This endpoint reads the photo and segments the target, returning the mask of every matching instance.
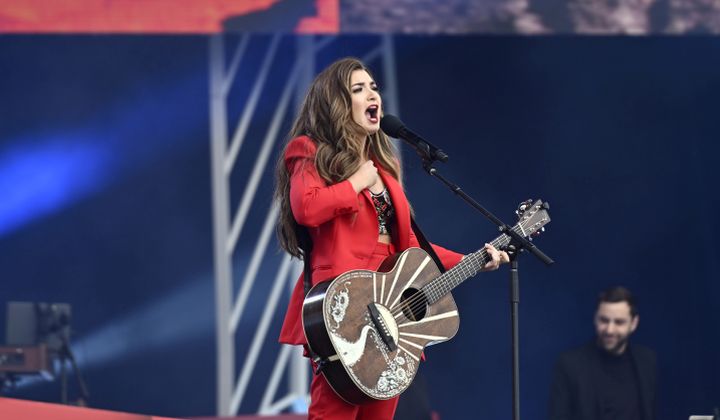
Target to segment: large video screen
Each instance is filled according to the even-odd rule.
[[[720,33],[720,3],[712,0],[373,0],[363,1],[341,0],[341,32],[381,32],[431,34],[453,34],[488,33],[539,35],[550,34],[580,34],[633,35],[656,34]]]
[[[347,33],[457,34],[487,33],[537,35],[555,34],[620,35],[720,33],[720,3],[713,0],[369,0],[362,1],[342,0],[66,0],[0,0],[0,33],[215,33],[221,31],[258,32],[280,32],[313,34]]]
[[[193,34],[214,33],[226,30],[257,32],[323,33],[337,33],[339,29],[338,0],[142,0],[22,0],[0,0],[0,32],[9,33],[189,33]]]

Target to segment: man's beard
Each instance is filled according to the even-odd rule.
[[[598,337],[597,343],[600,348],[609,353],[616,355],[621,354],[620,350],[622,349],[624,351],[627,344],[629,340],[629,335],[622,338],[618,339],[617,343],[611,347],[606,347],[603,341],[602,337]]]

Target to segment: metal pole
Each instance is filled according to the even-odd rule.
[[[229,199],[228,182],[224,170],[225,157],[227,145],[227,112],[224,91],[224,68],[223,35],[219,34],[210,37],[209,46],[211,155],[213,208],[215,287],[217,365],[217,390],[216,411],[219,416],[228,416],[233,383],[234,361],[234,343],[229,331],[232,289],[232,269],[227,255],[226,240],[229,230]]]

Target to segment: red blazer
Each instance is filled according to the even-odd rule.
[[[367,188],[358,195],[348,180],[329,185],[319,176],[314,163],[316,145],[309,137],[301,136],[292,140],[286,149],[285,163],[291,174],[290,187],[290,205],[296,221],[308,228],[313,244],[311,255],[312,284],[333,278],[347,271],[357,269],[367,269],[371,255],[377,243],[379,229],[376,211]],[[393,241],[398,251],[420,246],[411,228],[409,203],[399,182],[387,171],[378,165],[379,174],[388,190],[395,210],[396,224],[393,230]],[[301,274],[292,293],[279,340],[283,344],[307,344],[302,328],[301,315],[304,292],[303,275]],[[447,269],[460,262],[463,255],[432,244],[434,249]]]

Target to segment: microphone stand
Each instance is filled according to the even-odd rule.
[[[423,162],[423,167],[428,174],[438,179],[454,193],[462,198],[465,202],[478,211],[498,227],[500,232],[510,236],[511,240],[510,244],[506,250],[511,259],[510,280],[510,296],[512,365],[512,406],[513,420],[520,420],[519,351],[519,275],[518,256],[523,250],[527,250],[546,265],[550,265],[555,262],[527,239],[520,235],[467,194],[456,184],[443,177],[432,164],[437,161],[447,162],[448,156],[443,151],[423,139],[419,139],[413,145]]]

